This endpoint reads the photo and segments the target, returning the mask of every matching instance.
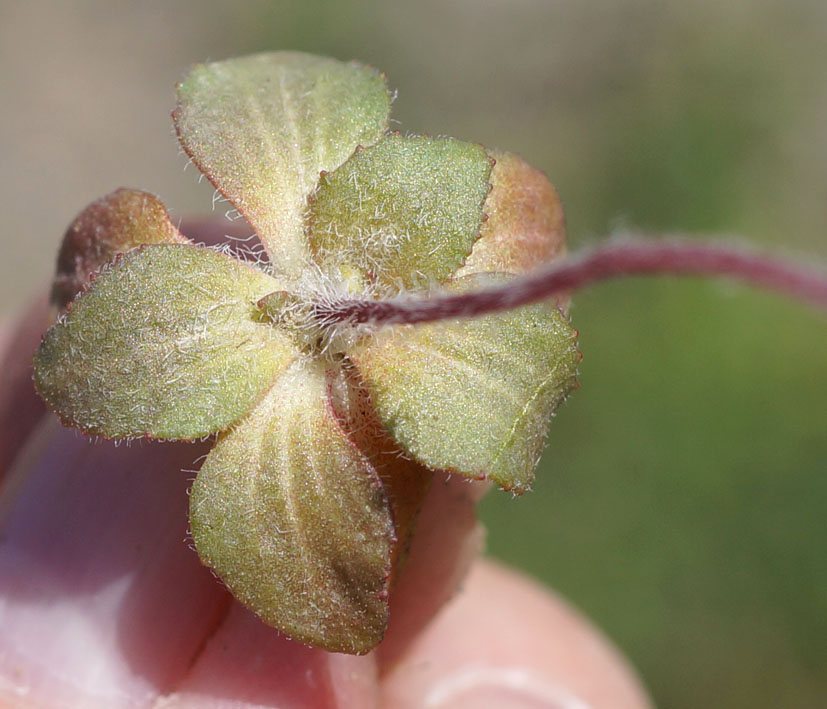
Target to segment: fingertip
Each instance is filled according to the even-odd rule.
[[[409,557],[391,596],[390,609],[390,625],[385,638],[378,650],[380,673],[385,673],[405,654],[410,643],[449,599],[453,597],[466,575],[472,563],[481,553],[484,542],[484,530],[477,520],[475,509],[480,497],[491,487],[486,483],[471,481],[457,476],[441,477],[434,480],[419,516],[412,540]]]
[[[406,653],[382,679],[382,706],[398,708],[429,707],[436,709],[458,709],[462,707],[555,707],[559,709],[645,709],[651,706],[640,681],[612,644],[565,602],[527,578],[490,561],[477,562],[459,594],[409,645]]]
[[[354,656],[330,653],[295,642],[262,623],[256,616],[234,603],[227,617],[205,645],[197,660],[175,692],[159,703],[158,709],[207,709],[216,708],[251,709],[263,707],[283,707],[287,709],[369,709],[377,706],[376,669],[374,656]]]

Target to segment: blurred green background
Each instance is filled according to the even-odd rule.
[[[593,243],[619,228],[738,235],[774,251],[827,262],[827,4],[820,0],[624,0],[237,1],[119,2],[96,0],[52,2],[0,0],[0,181],[6,225],[0,269],[1,312],[7,315],[43,288],[64,226],[86,203],[122,184],[160,193],[175,215],[208,211],[212,192],[176,148],[169,120],[174,85],[190,63],[278,47],[365,60],[385,70],[399,94],[393,114],[406,130],[456,136],[519,152],[551,176],[566,204],[572,247]],[[606,284],[577,296],[571,313],[582,339],[581,387],[557,415],[534,492],[518,500],[494,493],[482,504],[492,553],[557,588],[600,624],[633,661],[661,707],[824,707],[827,686],[827,321],[805,307],[732,285],[666,279]]]

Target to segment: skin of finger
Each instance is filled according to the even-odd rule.
[[[157,703],[156,709],[202,709],[206,708],[237,709],[251,709],[259,707],[277,707],[284,709],[374,709],[378,706],[378,695],[375,657],[371,655],[361,657],[323,652],[292,641],[265,625],[254,615],[234,603],[227,617],[208,642],[190,671],[173,694]]]
[[[380,675],[389,672],[405,653],[415,637],[447,601],[456,594],[472,563],[480,554],[484,544],[484,530],[477,520],[475,510],[477,502],[491,487],[488,483],[468,480],[459,476],[437,474],[420,513],[412,540],[409,556],[391,596],[390,605],[390,624],[384,640],[377,650]]]
[[[0,370],[4,374],[0,378],[0,490],[2,490],[4,474],[9,468],[21,446],[46,411],[44,404],[35,394],[31,383],[32,371],[32,356],[43,333],[49,325],[49,308],[46,295],[33,299],[32,304],[13,322],[5,322],[0,329]]]
[[[468,707],[556,707],[560,709],[646,709],[652,707],[638,679],[610,642],[565,602],[525,577],[489,561],[476,563],[459,594],[409,646],[406,655],[382,678],[382,707],[389,709],[458,709]]]
[[[204,452],[202,446],[133,444],[129,447],[90,441],[46,417],[18,455],[0,500],[0,697],[20,699],[20,706],[148,706],[157,696],[172,689],[188,669],[204,641],[225,613],[230,599],[188,547],[186,540],[186,474],[180,472]]]

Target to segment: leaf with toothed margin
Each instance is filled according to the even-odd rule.
[[[356,286],[376,283],[385,286],[410,288],[443,282],[463,264],[479,235],[483,219],[483,203],[489,191],[491,160],[481,146],[448,138],[432,138],[392,134],[374,146],[360,150],[335,172],[323,176],[311,201],[309,221],[310,244],[314,257],[323,270],[346,282],[354,280]]]
[[[471,253],[455,277],[464,276],[480,272],[521,273],[562,256],[565,251],[565,221],[562,206],[556,191],[544,173],[532,167],[516,154],[500,151],[490,151],[495,160],[490,179],[492,187],[483,207],[487,217]]]
[[[380,419],[398,444],[420,462],[432,468],[459,473],[472,478],[490,478],[506,489],[521,493],[530,486],[552,414],[574,384],[579,357],[575,333],[555,305],[545,303],[476,318],[420,325],[391,327],[363,340],[349,353],[371,395]],[[507,277],[488,274],[460,278],[450,284],[450,289],[460,292],[491,285]]]
[[[308,194],[316,187],[321,172],[337,169],[359,145],[371,145],[380,139],[387,128],[390,100],[383,75],[368,67],[295,52],[274,52],[196,66],[178,88],[178,103],[173,116],[182,147],[216,187],[252,225],[264,245],[277,274],[297,277],[307,255],[303,219]]]
[[[52,290],[52,302],[62,310],[89,283],[93,274],[119,254],[141,245],[154,244],[191,244],[190,240],[183,236],[171,222],[163,203],[152,194],[138,190],[121,188],[92,203],[77,216],[65,233],[58,257],[57,269]]]
[[[47,332],[34,358],[35,387],[46,402],[66,424],[107,437],[147,436],[166,439],[191,439],[223,430],[247,412],[298,352],[289,336],[262,321],[255,301],[279,287],[276,280],[251,266],[209,249],[186,245],[156,245],[129,252],[96,277],[90,289],[73,302],[67,314]]]
[[[221,436],[198,474],[191,493],[190,512],[192,534],[201,559],[215,571],[236,597],[265,621],[296,640],[332,651],[359,654],[369,651],[382,639],[388,620],[388,593],[391,551],[395,539],[388,501],[377,473],[339,425],[328,402],[328,388],[323,361],[301,360],[293,364],[277,381],[259,405],[235,427]]]

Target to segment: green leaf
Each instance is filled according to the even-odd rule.
[[[191,493],[191,529],[199,555],[219,576],[238,599],[268,623],[296,640],[332,651],[358,654],[369,651],[382,639],[388,620],[387,600],[391,549],[395,541],[388,502],[376,471],[346,436],[330,409],[324,363],[302,359],[282,375],[258,407],[236,427],[221,436],[197,477]]]
[[[209,249],[184,245],[157,245],[130,252],[96,277],[91,288],[74,302],[65,316],[48,331],[35,357],[35,388],[65,423],[105,437],[147,436],[168,439],[200,437],[227,428],[253,406],[279,373],[291,362],[297,350],[289,336],[261,321],[254,302],[279,286],[277,281],[249,265]]]
[[[487,218],[470,255],[456,276],[464,276],[479,272],[520,273],[562,256],[565,250],[565,221],[562,206],[556,191],[544,173],[532,167],[516,154],[492,150],[491,155],[496,161],[490,176],[492,187],[483,207]]]
[[[383,330],[356,346],[351,355],[369,390],[381,420],[398,444],[426,466],[477,478],[491,478],[503,487],[520,493],[530,486],[552,413],[574,385],[579,356],[575,333],[556,306],[545,303],[472,319],[413,326],[398,326]],[[491,275],[465,277],[452,284],[452,290],[462,291],[491,283]]]
[[[276,52],[196,66],[178,89],[178,104],[172,116],[183,148],[219,191],[248,219],[266,248],[276,273],[296,277],[308,256],[303,221],[307,197],[317,185],[321,171],[334,170],[350,156],[358,145],[369,145],[379,140],[386,131],[390,102],[383,75],[368,67],[294,52]]]
[[[57,272],[53,283],[52,302],[62,310],[80,292],[88,285],[93,274],[119,254],[144,244],[190,244],[190,240],[183,236],[171,222],[163,203],[152,194],[134,189],[121,188],[91,204],[76,217],[65,234],[58,257]]]
[[[490,159],[482,146],[446,138],[407,137],[390,135],[374,146],[358,151],[336,172],[324,175],[312,200],[309,226],[311,247],[317,261],[325,271],[346,282],[355,279],[356,285],[376,283],[385,286],[410,288],[443,282],[463,264],[479,235],[483,217],[482,205],[489,191]]]

